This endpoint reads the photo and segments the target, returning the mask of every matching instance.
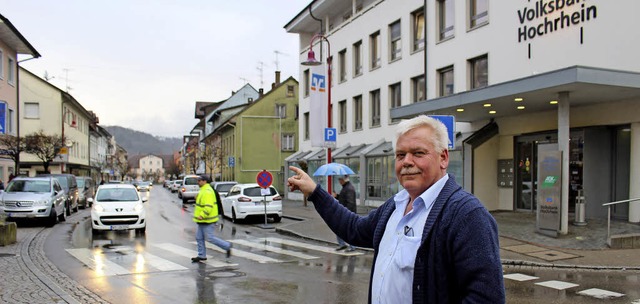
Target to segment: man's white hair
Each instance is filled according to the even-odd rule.
[[[425,115],[421,115],[410,119],[401,121],[396,128],[396,137],[394,143],[394,151],[396,147],[398,138],[411,130],[422,127],[427,127],[433,129],[432,137],[427,140],[433,143],[437,153],[441,152],[448,148],[448,134],[446,126],[440,121]]]

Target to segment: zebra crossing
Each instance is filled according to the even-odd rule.
[[[191,246],[183,246],[171,243],[162,243],[150,244],[143,251],[137,250],[129,246],[97,246],[93,248],[70,248],[66,250],[70,255],[93,271],[99,276],[112,276],[159,272],[178,271],[190,269],[187,265],[191,264],[189,259],[196,254],[196,242],[191,242]],[[231,267],[238,266],[239,260],[248,260],[259,263],[282,263],[296,261],[307,261],[321,258],[321,253],[349,257],[363,255],[360,251],[348,252],[335,251],[334,247],[323,246],[287,239],[271,237],[267,238],[239,239],[227,240],[233,244],[231,261],[222,259],[220,254],[215,256],[209,254],[207,260],[201,262],[215,268]],[[207,242],[206,245],[209,253],[213,251],[224,253],[223,249]]]
[[[557,290],[566,290],[574,288],[579,289],[580,285],[575,283],[556,280],[550,280],[537,282],[535,281],[541,278],[537,277],[520,273],[510,273],[503,276],[505,280],[511,280],[519,282],[533,282],[534,285],[552,289]],[[584,296],[592,297],[598,299],[608,299],[619,298],[625,296],[625,294],[615,292],[607,290],[596,288],[588,288],[590,289],[578,290],[576,294]]]

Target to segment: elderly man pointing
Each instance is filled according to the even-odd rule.
[[[313,202],[316,209],[326,223],[341,239],[355,246],[373,248],[374,252],[369,298],[371,303],[505,303],[505,294],[499,250],[497,227],[495,220],[477,198],[462,189],[446,171],[449,160],[447,147],[448,139],[446,127],[438,120],[422,115],[398,124],[395,145],[395,173],[403,189],[390,198],[381,206],[366,216],[360,216],[348,210],[318,185],[303,171],[294,167],[289,168],[296,173],[287,180],[291,191],[300,190]]]

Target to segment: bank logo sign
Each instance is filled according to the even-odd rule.
[[[326,88],[326,85],[325,76],[321,74],[312,73],[311,91],[325,92]]]
[[[532,40],[538,37],[548,35],[554,32],[573,27],[580,26],[581,42],[582,40],[582,24],[597,18],[598,12],[596,5],[587,4],[585,0],[536,0],[538,1],[527,0],[526,6],[518,10],[517,13],[519,24],[517,31],[518,43]]]

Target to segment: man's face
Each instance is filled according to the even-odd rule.
[[[200,187],[204,186],[206,182],[204,180],[198,179],[198,186]]]
[[[428,127],[421,127],[412,130],[399,137],[396,144],[395,161],[395,173],[400,183],[409,193],[412,199],[413,199],[422,193],[441,178],[446,172],[448,165],[448,152],[445,148],[441,153],[437,153],[431,140],[433,131]]]

